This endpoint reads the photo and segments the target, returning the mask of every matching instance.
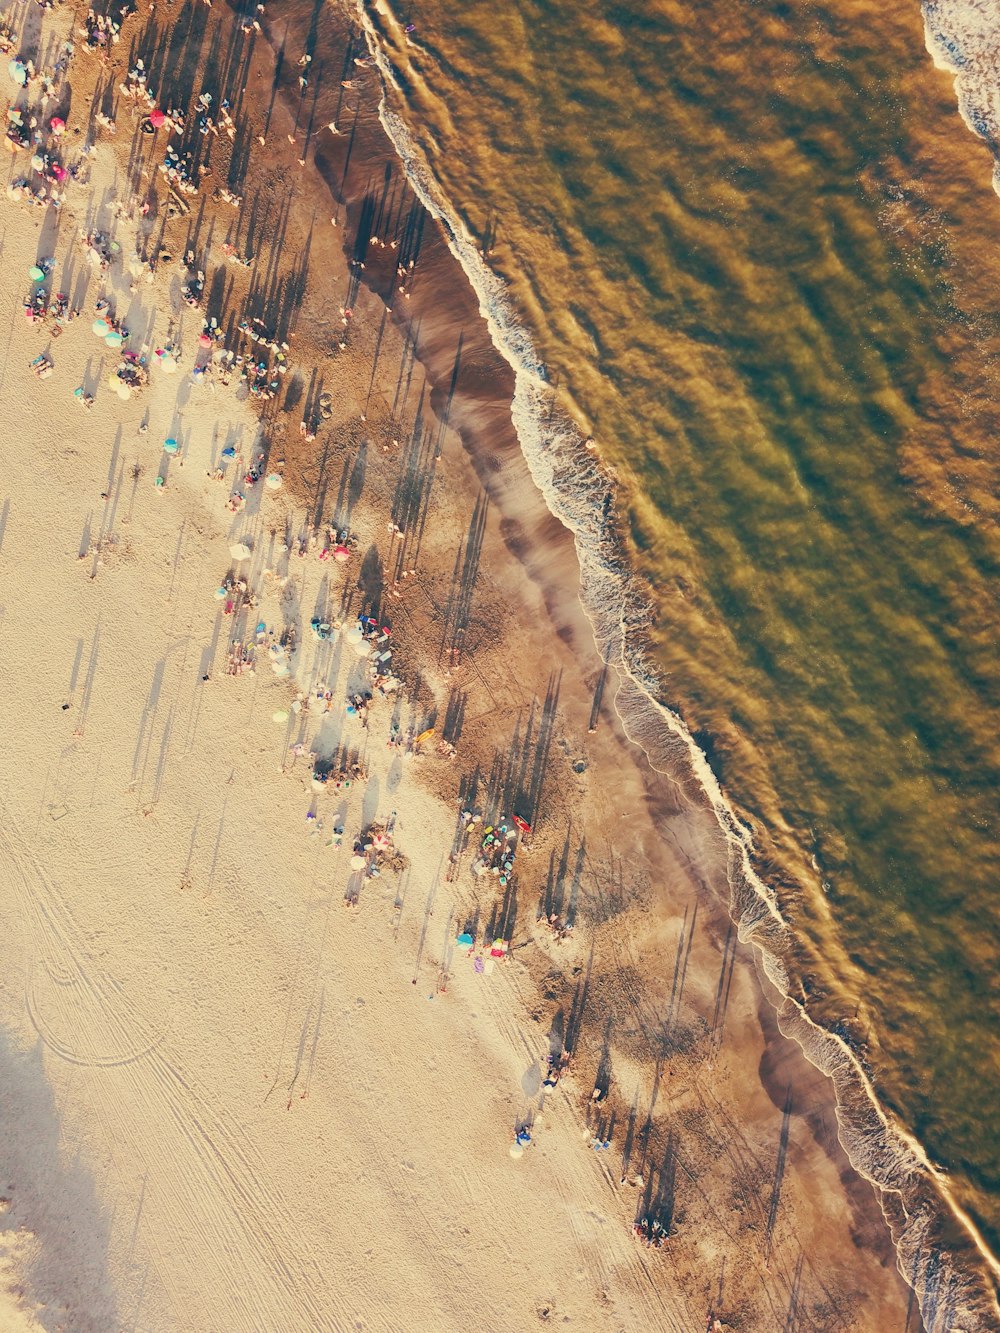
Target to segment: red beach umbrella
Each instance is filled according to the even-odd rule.
[[[151,111],[149,117],[150,122],[154,127],[159,128],[165,123],[166,117],[165,113],[161,109],[157,108]]]

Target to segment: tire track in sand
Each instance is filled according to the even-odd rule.
[[[353,1317],[336,1285],[327,1279],[311,1244],[279,1189],[268,1183],[267,1168],[247,1139],[230,1126],[169,1055],[163,1034],[151,1027],[113,979],[91,965],[85,943],[65,900],[27,844],[9,810],[0,806],[0,858],[6,862],[35,946],[24,997],[30,1022],[48,1049],[61,1060],[89,1071],[88,1088],[109,1143],[147,1164],[146,1215],[157,1213],[168,1226],[146,1227],[147,1235],[169,1235],[177,1252],[167,1256],[158,1244],[157,1272],[167,1294],[179,1295],[178,1260],[192,1272],[203,1271],[206,1256],[213,1256],[222,1289],[205,1293],[204,1310],[220,1304],[219,1317],[229,1329],[339,1330],[354,1327]]]

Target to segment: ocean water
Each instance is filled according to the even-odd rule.
[[[995,310],[1000,202],[990,188],[996,117],[1000,11],[972,0],[895,7],[865,3],[608,0],[422,0],[418,5],[381,0],[362,13],[384,56],[385,120],[427,202],[441,214],[520,375],[515,413],[524,440],[536,433],[543,378],[619,484],[616,517],[653,609],[647,660],[629,659],[640,681],[620,698],[649,749],[692,736],[729,837],[748,931],[753,897],[776,974],[892,1114],[892,1148],[936,1163],[941,1187],[995,1254],[1000,1243],[1000,1025],[998,1021],[1000,814],[999,534],[1000,320]],[[601,624],[638,616],[603,556],[593,506],[604,487],[568,440],[538,439],[533,465],[561,515],[579,524],[586,579]],[[885,1126],[875,1114],[872,1159],[885,1154]],[[670,725],[639,684],[684,721]]]

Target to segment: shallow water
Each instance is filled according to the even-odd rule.
[[[812,1012],[863,1047],[880,1094],[936,1161],[948,1166],[956,1196],[995,1242],[1000,1232],[1000,1144],[992,1126],[1000,1069],[996,980],[1000,682],[997,671],[997,477],[989,449],[997,428],[997,318],[987,301],[1000,203],[988,190],[990,161],[961,126],[950,89],[925,52],[919,10],[891,16],[872,5],[611,3],[513,0],[501,10],[483,0],[429,0],[395,16],[416,25],[408,48],[397,49],[398,110],[454,209],[503,276],[552,378],[623,484],[622,521],[656,604],[655,653],[666,700],[683,712],[731,796],[753,824],[764,870],[803,943],[798,966]]]

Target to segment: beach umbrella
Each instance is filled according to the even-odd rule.
[[[272,720],[278,724],[286,723],[288,721],[289,715],[286,710],[277,710],[272,715]]]
[[[348,560],[350,555],[349,549],[343,545],[339,544],[333,548],[334,559],[339,562],[344,562]]]
[[[250,558],[251,554],[251,549],[244,543],[238,542],[230,545],[230,553],[234,560],[240,561]]]
[[[364,868],[366,864],[365,858],[360,855],[356,854],[351,857],[350,865],[353,870],[360,870]]]
[[[121,382],[115,372],[111,372],[108,377],[107,381],[107,385],[109,389],[116,391]]]
[[[4,141],[8,149],[12,153],[17,153],[20,149],[23,146],[9,136],[6,136]]]
[[[199,337],[199,345],[204,348],[212,347],[212,337],[207,333],[203,332]]]
[[[102,318],[98,318],[93,321],[92,328],[93,334],[102,339],[106,337],[110,329],[107,321]]]
[[[345,637],[347,642],[353,645],[363,641],[363,632],[356,624],[346,632]]]
[[[112,348],[117,348],[121,346],[124,340],[121,334],[114,330],[109,330],[104,340],[106,345]]]
[[[118,396],[122,401],[129,401],[132,395],[131,390],[128,385],[120,381],[115,389]]]
[[[265,486],[270,490],[276,491],[281,488],[283,483],[280,475],[276,473],[269,473],[265,480]]]
[[[37,265],[31,265],[28,270],[28,275],[31,280],[35,282],[42,282],[46,276],[44,270]]]
[[[57,116],[50,119],[50,130],[55,135],[61,135],[65,132],[66,124],[62,118]]]
[[[38,172],[42,172],[45,165],[44,160],[41,155],[36,153],[31,157],[31,164],[34,170]]]
[[[163,447],[164,452],[172,455],[177,453],[179,450],[179,445],[176,439],[172,438],[168,438],[164,440]]]
[[[456,943],[463,948],[472,948],[474,944],[474,937],[466,931],[457,936]]]
[[[177,367],[176,361],[170,355],[164,355],[160,360],[160,365],[164,373],[168,374],[172,374],[176,373]]]
[[[155,108],[150,112],[149,119],[152,125],[157,128],[161,127],[164,123],[166,119],[165,113],[160,108]]]
[[[18,59],[13,59],[8,62],[8,73],[12,81],[19,85],[24,85],[26,81],[27,75],[26,67]]]
[[[371,644],[363,639],[359,642],[353,642],[351,646],[359,658],[367,657],[372,652]]]

